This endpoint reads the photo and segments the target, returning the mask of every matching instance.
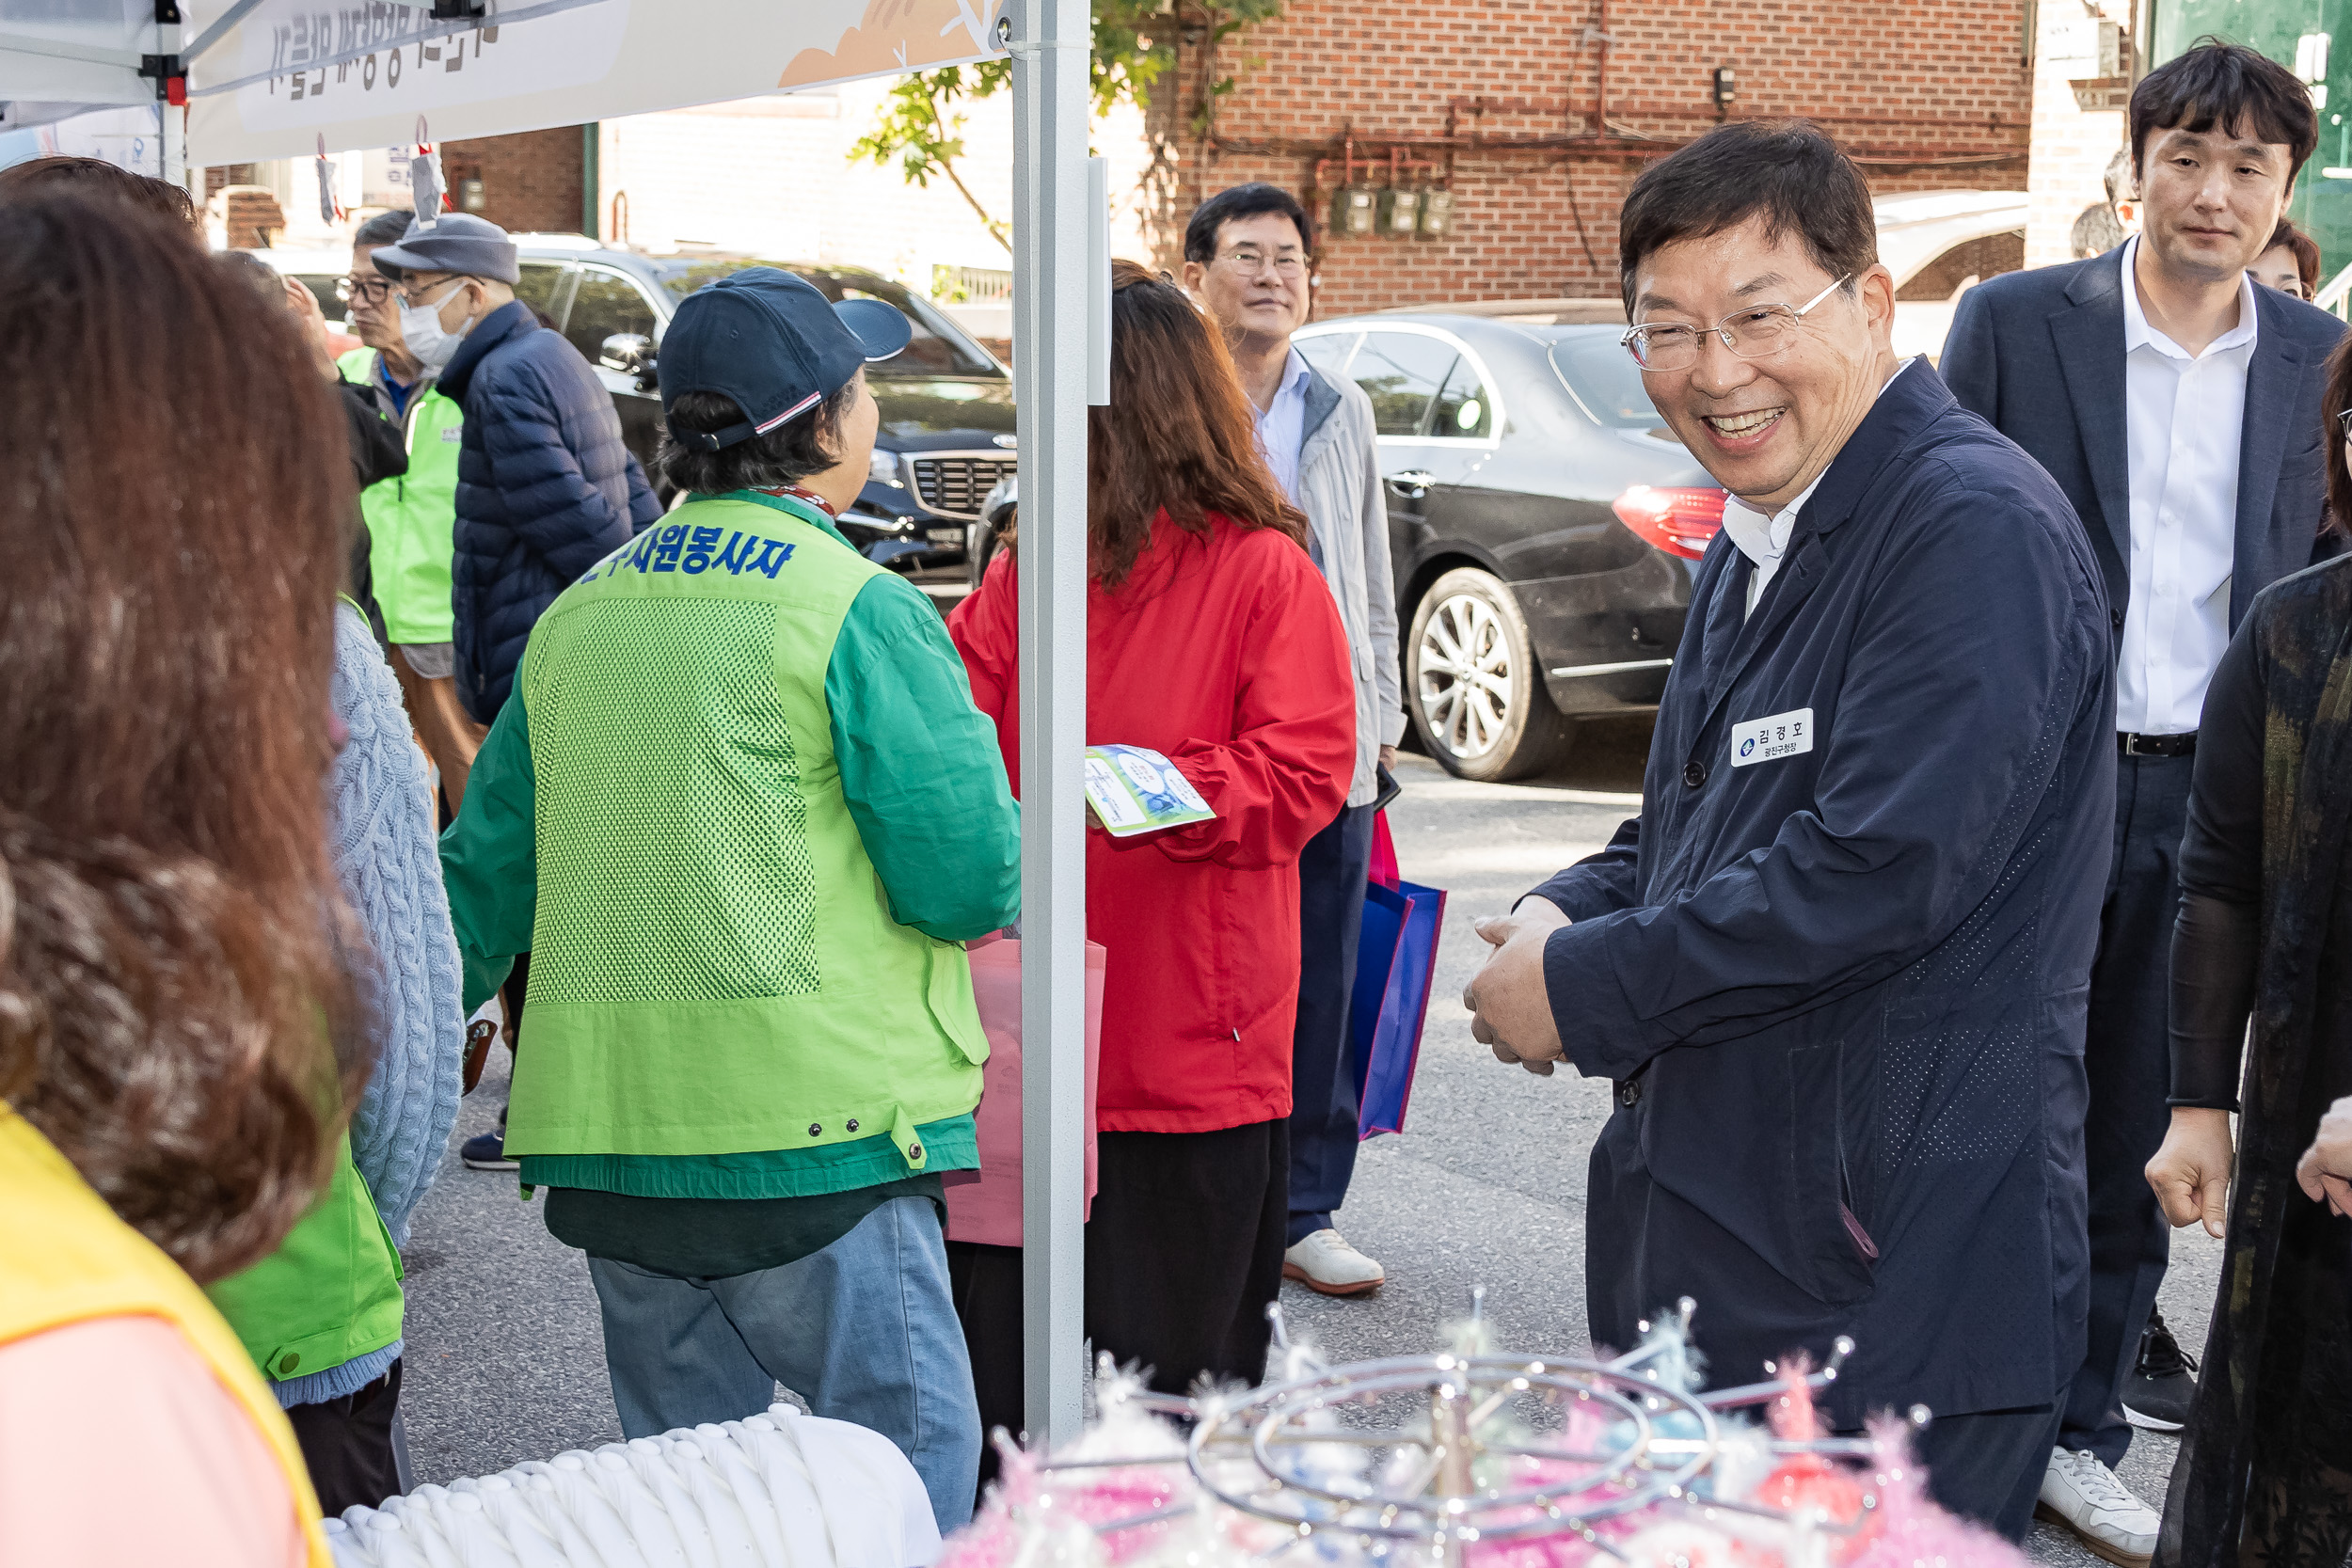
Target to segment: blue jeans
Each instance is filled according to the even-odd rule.
[[[761,1413],[772,1403],[778,1381],[803,1396],[817,1416],[853,1422],[886,1435],[907,1455],[927,1488],[942,1534],[969,1521],[973,1511],[982,1435],[964,1339],[953,1306],[944,1240],[932,1203],[904,1196],[878,1207],[848,1234],[821,1251],[779,1268],[725,1277],[692,1278],[659,1274],[611,1259],[589,1258],[590,1273],[600,1300],[610,1382],[625,1435],[631,1438]]]

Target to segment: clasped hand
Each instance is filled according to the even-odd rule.
[[[2177,1228],[2200,1222],[2216,1238],[2224,1236],[2233,1154],[2228,1112],[2220,1109],[2175,1107],[2164,1143],[2145,1171],[2169,1221]],[[2297,1183],[2312,1201],[2324,1201],[2338,1216],[2352,1215],[2352,1096],[2333,1103],[2319,1123],[2313,1142],[2298,1160],[2296,1170]]]
[[[1544,947],[1550,933],[1570,924],[1568,917],[1548,899],[1530,895],[1511,914],[1476,921],[1473,929],[1493,950],[1463,992],[1463,1004],[1473,1015],[1473,1037],[1489,1046],[1499,1062],[1515,1063],[1538,1075],[1550,1075],[1564,1053],[1544,979]]]

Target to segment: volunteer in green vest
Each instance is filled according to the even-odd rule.
[[[366,221],[355,233],[351,273],[337,286],[362,345],[336,362],[345,380],[367,388],[384,420],[401,427],[409,460],[406,475],[380,482],[362,492],[361,503],[372,538],[370,560],[373,593],[383,617],[405,707],[439,771],[449,810],[457,811],[485,731],[467,715],[457,697],[453,676],[452,568],[454,506],[463,416],[459,404],[437,388],[436,373],[405,347],[395,287],[370,261],[376,248],[400,242],[413,216],[405,212],[387,212]]]
[[[1018,917],[1018,818],[998,752],[936,612],[913,584],[864,559],[834,525],[865,483],[878,417],[862,368],[904,347],[911,325],[880,301],[830,302],[805,280],[754,267],[689,296],[664,338],[660,372],[669,438],[659,462],[690,501],[583,575],[539,619],[441,853],[472,1006],[490,994],[515,953],[532,954],[531,993],[505,1135],[526,1192],[546,1187],[548,1230],[590,1256],[615,1405],[629,1437],[758,1412],[780,1380],[822,1414],[890,1435],[922,1475],[943,1531],[971,1515],[981,1433],[944,1249],[942,1172],[977,1168],[973,1121],[986,1053],[962,944]]]

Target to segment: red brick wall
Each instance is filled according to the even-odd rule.
[[[1378,165],[1356,181],[1386,186],[1393,150],[1403,182],[1451,184],[1454,231],[1444,238],[1328,237],[1324,244],[1318,312],[1327,315],[1430,300],[1614,294],[1617,208],[1643,164],[1714,125],[1710,72],[1726,64],[1738,73],[1733,117],[1812,115],[1848,144],[1882,193],[1943,188],[2025,189],[2031,88],[2022,52],[2026,0],[1768,0],[1757,6],[1701,0],[1291,0],[1282,18],[1214,44],[1200,26],[1184,28],[1176,68],[1153,92],[1152,129],[1166,143],[1154,225],[1162,265],[1180,257],[1183,218],[1200,198],[1230,184],[1263,178],[1295,191],[1323,226],[1347,150]],[[1229,74],[1238,80],[1200,135],[1205,83]],[[1603,53],[1587,29],[1607,31],[1605,122],[1599,101]]]
[[[446,143],[441,149],[443,173],[453,204],[460,202],[460,182],[472,179],[483,181],[485,203],[480,214],[512,231],[579,231],[582,214],[583,143],[581,129],[576,125],[529,133]]]

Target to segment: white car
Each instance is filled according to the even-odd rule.
[[[1930,192],[1886,198],[1874,202],[1880,259],[1893,274],[1898,292],[1893,347],[1900,356],[1925,353],[1931,362],[1938,361],[1959,295],[1985,277],[2023,268],[2027,196],[2022,192],[1961,190]]]

